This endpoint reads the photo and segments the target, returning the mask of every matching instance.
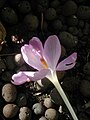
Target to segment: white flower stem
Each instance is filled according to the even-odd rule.
[[[57,77],[56,72],[52,74],[52,77],[49,77],[49,79],[54,85],[61,96],[68,109],[71,114],[71,115],[74,120],[78,120],[78,119],[69,101],[62,88],[59,82]]]

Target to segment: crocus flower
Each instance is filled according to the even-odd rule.
[[[78,120],[68,100],[61,86],[58,81],[57,74],[56,76],[56,71],[64,71],[73,68],[75,66],[77,57],[77,53],[75,52],[65,59],[59,63],[58,62],[61,55],[61,47],[60,42],[57,36],[55,35],[53,35],[48,37],[43,48],[42,42],[37,37],[33,37],[29,42],[29,44],[25,44],[25,45],[21,47],[21,51],[23,58],[27,64],[37,70],[36,72],[32,71],[21,71],[18,73],[13,75],[12,78],[12,83],[16,85],[18,85],[22,84],[26,82],[32,81],[36,81],[44,78],[45,77],[49,79],[55,86],[61,96],[68,108],[71,114],[74,119],[74,120]]]

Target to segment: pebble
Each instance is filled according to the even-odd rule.
[[[58,0],[54,0],[50,2],[50,6],[53,8],[57,8],[60,4],[60,1]]]
[[[61,45],[61,56],[59,56],[63,58],[66,54],[66,48],[65,50],[64,46]],[[62,73],[62,72],[61,71],[61,73]]]
[[[25,94],[23,93],[18,93],[17,97],[16,102],[19,107],[25,106],[27,103],[27,99]]]
[[[83,35],[82,29],[78,29],[78,37],[82,37]]]
[[[29,14],[27,14],[24,19],[24,22],[28,30],[33,31],[34,31],[38,28],[39,22],[38,18],[37,17],[37,16]]]
[[[12,71],[4,71],[2,74],[2,80],[6,82],[11,82],[12,75]]]
[[[0,52],[2,49],[2,45],[0,45]]]
[[[62,29],[62,25],[63,26],[61,21],[58,19],[57,19],[53,21],[52,24],[53,29],[58,31]]]
[[[8,83],[4,85],[2,89],[2,96],[6,102],[14,102],[16,98],[17,95],[17,91],[15,86],[9,83]]]
[[[86,75],[90,75],[90,62],[88,62],[84,65],[83,70],[83,71]]]
[[[87,0],[74,0],[78,3],[81,3]]]
[[[17,15],[13,9],[9,7],[4,7],[2,10],[1,14],[2,20],[8,24],[13,25],[17,23],[18,22],[18,18]]]
[[[0,73],[2,73],[6,68],[6,66],[3,60],[0,58]]]
[[[76,46],[78,42],[78,38],[77,37],[72,35],[71,33],[64,31],[62,32],[60,32],[59,35],[60,40],[62,45],[66,48],[70,48],[68,49],[75,47]]]
[[[14,70],[15,69],[15,65],[14,58],[13,56],[7,56],[6,59],[6,65],[9,71],[10,70]]]
[[[47,0],[38,0],[36,4],[38,5],[36,5],[37,7],[37,11],[40,13],[44,12],[48,7],[49,3],[49,1]]]
[[[78,90],[79,86],[79,80],[78,80],[74,77],[67,77],[63,79],[63,81],[62,85],[65,90],[71,93],[72,93]]]
[[[12,117],[16,116],[17,113],[19,109],[17,105],[13,104],[8,104],[4,106],[3,111],[3,115],[7,118],[14,118]]]
[[[9,0],[10,4],[11,5],[13,6],[11,7],[17,7],[20,1],[21,0]]]
[[[51,100],[56,104],[59,105],[63,105],[64,103],[60,95],[56,89],[57,88],[53,88],[50,93]],[[55,96],[56,96],[56,97],[55,98]]]
[[[80,19],[84,19],[82,20],[86,19],[90,19],[90,7],[88,6],[79,6],[77,12],[77,17]]]
[[[88,103],[85,103],[84,107],[86,108],[90,108],[90,101],[86,102]]]
[[[64,16],[68,16],[73,15],[76,13],[77,9],[77,5],[74,1],[70,0],[66,2],[65,3],[62,8],[62,13]]]
[[[69,27],[68,30],[71,34],[75,36],[78,35],[79,32],[77,27],[73,26],[75,27]]]
[[[35,103],[32,108],[34,111],[34,112],[36,115],[43,114],[45,110],[45,107],[40,103]]]
[[[16,65],[21,66],[24,64],[24,60],[22,56],[22,54],[16,54],[14,58]]]
[[[87,22],[86,21],[83,31],[84,36],[85,35],[89,35],[90,33],[90,24]]]
[[[6,1],[7,0],[0,0],[0,8],[2,8],[4,4]]]
[[[78,23],[78,18],[74,15],[70,15],[72,16],[67,17],[67,24],[70,26],[76,26]]]
[[[49,120],[58,120],[58,113],[55,109],[51,108],[50,108],[46,110],[45,113],[45,117]]]
[[[22,107],[20,108],[19,119],[22,120],[31,120],[32,113],[30,109],[31,108],[26,107]]]
[[[43,115],[40,119],[39,117],[39,120],[47,120]]]
[[[54,20],[56,17],[56,10],[53,8],[48,8],[45,12],[45,16],[46,20]]]
[[[51,98],[45,98],[44,101],[44,103],[43,103],[46,108],[50,108],[54,106],[53,105]]]
[[[30,12],[31,11],[31,7],[29,2],[24,0],[22,2],[21,0],[19,4],[18,5],[18,11],[23,14],[26,14]]]
[[[80,112],[78,116],[79,120],[90,120],[86,113],[82,112]]]
[[[83,96],[90,98],[90,81],[84,80],[82,80],[80,86],[80,92],[81,92]]]
[[[65,71],[60,72],[62,71],[56,71],[57,76],[59,81],[61,81],[65,74]]]
[[[79,20],[78,22],[78,26],[81,28],[83,28],[85,23],[84,24],[84,20]]]

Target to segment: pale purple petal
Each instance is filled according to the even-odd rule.
[[[53,36],[49,36],[46,41],[44,47],[44,56],[46,60],[49,67],[53,70],[55,70],[57,63],[61,54],[61,47],[60,42],[57,36],[55,35],[51,35]]]
[[[74,67],[76,63],[77,55],[77,53],[75,52],[68,57],[59,63],[56,69],[58,71],[62,71],[70,69]]]
[[[30,71],[32,72],[26,71],[22,71],[18,73],[13,75],[12,78],[11,82],[15,85],[20,85],[26,83],[24,82],[36,81],[42,79],[48,75],[50,71],[49,69],[42,69],[42,70],[34,72]]]
[[[23,72],[19,72],[19,73],[13,75],[12,77],[12,81],[11,82],[16,85],[20,85],[26,83],[24,82],[29,82],[30,80]]]
[[[43,47],[42,43],[39,38],[35,37],[34,37],[29,41],[29,45],[30,43],[36,51],[38,51],[42,56],[43,51]]]
[[[35,72],[33,76],[31,77],[29,77],[31,81],[36,81],[42,79],[48,75],[49,73],[50,75],[50,70],[48,69],[42,69],[42,70]]]
[[[29,45],[25,45],[21,47],[21,50],[23,58],[27,64],[38,70],[43,69],[43,67],[41,61],[40,62],[41,56],[38,52],[39,51],[37,51],[32,47],[34,46]]]

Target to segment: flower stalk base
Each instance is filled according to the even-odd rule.
[[[62,88],[59,82],[57,77],[56,73],[57,72],[53,73],[51,77],[49,77],[49,79],[54,85],[57,90],[61,96],[68,109],[71,114],[71,115],[74,120],[78,120],[78,119],[69,101]]]

